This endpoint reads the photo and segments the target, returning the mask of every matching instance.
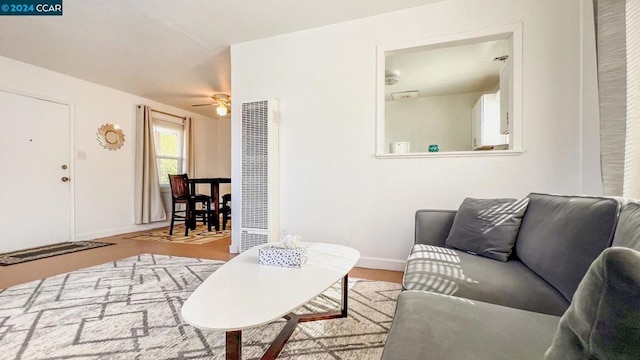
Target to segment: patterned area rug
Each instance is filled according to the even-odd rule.
[[[76,242],[66,242],[53,244],[40,247],[0,254],[0,266],[6,266],[55,256],[60,255],[107,246],[115,244],[93,241],[80,241]]]
[[[184,224],[176,224],[174,227],[173,235],[169,235],[169,228],[156,229],[146,232],[126,237],[126,239],[143,240],[166,242],[173,242],[193,244],[203,244],[222,239],[231,236],[231,231],[227,229],[227,230],[216,232],[213,228],[210,233],[206,225],[198,224],[195,230],[190,230],[188,235],[184,237]]]
[[[182,304],[204,279],[224,263],[217,261],[144,254],[139,256],[76,271],[0,290],[0,346],[2,359],[205,359],[225,359],[224,332],[201,331],[181,322],[180,311]],[[278,358],[285,359],[379,359],[395,309],[395,301],[400,291],[400,284],[362,280],[349,280],[349,318],[311,322],[300,324]],[[259,328],[243,331],[243,359],[258,359],[284,326],[285,321],[278,321]],[[339,308],[339,283],[299,309],[299,313]],[[227,311],[230,309],[212,309],[212,311]]]

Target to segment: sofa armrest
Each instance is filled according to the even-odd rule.
[[[453,210],[417,210],[415,218],[415,244],[424,244],[445,247],[445,241],[449,233],[457,211]]]

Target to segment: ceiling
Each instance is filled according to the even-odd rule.
[[[208,102],[214,93],[230,93],[230,44],[248,41],[423,5],[437,0],[260,0],[230,1],[208,0],[64,0],[63,16],[19,17],[4,17],[0,23],[0,55],[161,102],[215,118],[215,107],[191,107],[191,105]]]
[[[491,91],[498,84],[500,72],[504,66],[503,62],[493,60],[497,57],[510,54],[508,38],[503,40],[495,40],[450,47],[412,51],[403,50],[399,53],[387,55],[385,61],[386,70],[398,72],[398,84],[385,86],[386,100],[390,100],[390,93],[417,90],[420,97],[440,96],[466,93]]]

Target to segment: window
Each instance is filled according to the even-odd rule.
[[[428,38],[416,41],[377,46],[377,83],[376,158],[428,157],[432,156],[515,155],[522,153],[521,91],[522,87],[522,24],[511,24],[493,28]]]
[[[184,133],[184,125],[163,121],[155,119],[154,124],[155,142],[159,181],[161,185],[169,185],[168,174],[180,174],[184,173],[184,149],[183,145]]]

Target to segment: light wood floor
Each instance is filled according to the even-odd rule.
[[[3,288],[67,272],[145,253],[210,259],[227,261],[234,256],[228,252],[231,238],[225,238],[201,245],[196,245],[125,239],[130,233],[96,240],[115,243],[116,245],[99,248],[8,266],[0,267],[0,288]],[[402,279],[402,272],[358,268],[354,268],[350,273],[351,277],[400,283]]]

